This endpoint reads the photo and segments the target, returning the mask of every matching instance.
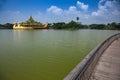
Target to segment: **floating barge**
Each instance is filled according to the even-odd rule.
[[[13,29],[15,30],[28,29],[26,30],[33,29],[48,29],[48,23],[47,23],[44,25],[40,22],[35,21],[32,17],[31,15],[30,17],[27,21],[18,23],[19,24],[15,23],[14,22]]]

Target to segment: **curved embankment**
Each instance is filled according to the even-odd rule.
[[[119,38],[120,38],[120,33],[116,34],[108,38],[104,41],[102,42],[88,54],[75,68],[63,79],[66,80],[88,80],[90,78],[91,74],[93,71],[98,61],[102,54],[109,46],[112,42]]]

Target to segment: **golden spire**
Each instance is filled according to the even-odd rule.
[[[32,18],[32,17],[31,15],[30,18],[25,22],[29,22],[32,23],[36,21]]]

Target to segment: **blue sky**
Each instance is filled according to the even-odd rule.
[[[32,15],[34,19],[43,23],[48,22],[52,23],[55,22],[68,22],[72,20],[76,20],[77,15],[80,19],[79,21],[83,23],[84,24],[102,23],[120,22],[120,0],[0,0],[0,23],[4,24],[5,23],[9,22],[10,23],[17,22],[21,22],[26,20],[27,19]]]

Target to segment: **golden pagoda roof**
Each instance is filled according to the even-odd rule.
[[[25,22],[33,23],[36,22],[32,17],[31,15],[30,18],[26,21]]]

